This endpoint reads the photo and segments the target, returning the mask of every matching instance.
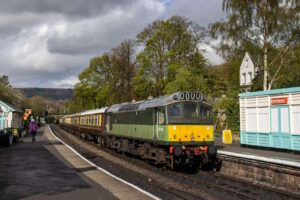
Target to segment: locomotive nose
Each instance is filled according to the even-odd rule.
[[[217,150],[216,146],[212,145],[210,145],[209,147],[208,145],[207,151],[207,155],[212,158],[215,158],[217,154]]]

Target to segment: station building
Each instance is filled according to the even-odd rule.
[[[15,136],[13,137],[17,138],[19,137],[24,124],[23,115],[24,112],[20,109],[10,104],[0,100],[0,140],[4,140],[3,138],[7,139],[6,138],[11,136]]]
[[[276,89],[274,90],[242,93],[239,95],[240,107],[240,141],[241,145],[245,145],[265,147],[300,151],[300,87],[293,87],[295,88]]]

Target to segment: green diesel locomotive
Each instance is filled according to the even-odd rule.
[[[135,102],[130,102],[114,105],[106,109],[101,114],[105,120],[98,126],[103,126],[103,132],[95,136],[94,140],[99,142],[105,147],[113,149],[120,152],[126,152],[135,155],[159,165],[165,165],[171,168],[178,166],[184,166],[193,169],[198,169],[200,166],[219,169],[221,163],[217,157],[217,150],[214,144],[213,115],[212,110],[212,106],[207,103],[202,93],[186,92],[178,92],[173,94],[143,101]],[[83,130],[79,120],[78,119],[78,131]],[[90,125],[84,124],[84,130]],[[89,126],[95,130],[94,124]],[[67,120],[68,116],[66,116],[64,121],[73,121]],[[100,113],[94,112],[98,117]],[[66,123],[62,122],[65,127]],[[80,114],[75,117],[80,117]]]

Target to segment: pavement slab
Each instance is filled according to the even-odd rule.
[[[18,143],[6,148],[0,148],[0,200],[27,199],[25,200],[46,199],[109,199],[151,199],[141,192],[113,178],[102,172],[82,159],[51,135],[48,127],[41,127],[38,131],[35,143],[31,142],[30,136],[26,136]]]

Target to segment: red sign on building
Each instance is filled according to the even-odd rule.
[[[288,103],[288,97],[285,97],[281,98],[271,98],[271,105],[286,104]]]

